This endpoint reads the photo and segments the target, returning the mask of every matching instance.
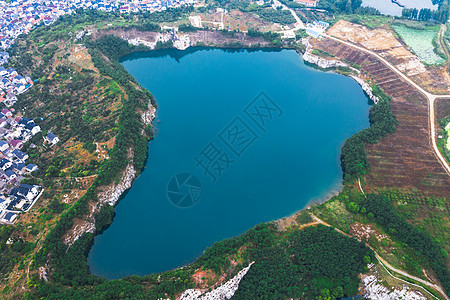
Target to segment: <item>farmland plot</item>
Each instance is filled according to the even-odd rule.
[[[438,27],[433,27],[429,29],[424,29],[424,30],[409,28],[405,26],[401,25],[394,25],[393,28],[400,36],[407,45],[413,50],[420,60],[428,64],[442,64],[445,60],[433,51],[434,47],[432,41],[437,36],[439,29]]]

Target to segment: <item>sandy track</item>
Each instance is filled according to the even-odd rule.
[[[326,37],[369,54],[375,57],[382,62],[389,68],[401,77],[415,88],[427,98],[428,106],[429,125],[430,131],[430,140],[433,151],[436,157],[449,176],[450,176],[450,167],[449,165],[437,147],[436,138],[435,113],[434,103],[437,98],[449,98],[450,100],[450,95],[434,95],[426,91],[421,87],[414,82],[404,74],[396,68],[381,56],[371,51],[364,48],[345,41],[335,37],[331,36],[325,34]]]

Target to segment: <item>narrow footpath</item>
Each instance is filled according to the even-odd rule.
[[[394,272],[411,279],[427,286],[433,289],[443,296],[446,300],[450,300],[450,299],[440,286],[424,280],[420,278],[416,277],[396,268],[391,265],[378,254],[370,245],[366,244],[366,245],[373,250],[377,259],[384,268],[388,269],[392,272]],[[310,213],[311,216],[316,222],[329,227],[333,227],[333,226],[327,223],[316,216],[314,214]],[[413,283],[407,282],[407,283],[421,288],[429,294],[436,298],[435,296],[421,286],[417,285]],[[335,230],[340,233],[348,237],[353,237],[339,229],[334,227]],[[388,272],[391,276],[399,280],[406,282],[405,280],[399,278]]]

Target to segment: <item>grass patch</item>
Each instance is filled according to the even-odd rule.
[[[312,52],[312,54],[316,55],[320,57],[326,58],[331,57],[335,57],[334,55],[323,50],[319,49],[314,49]]]
[[[297,223],[300,225],[306,224],[310,223],[314,221],[310,214],[308,212],[304,211],[300,213],[296,218]]]
[[[437,145],[440,151],[448,162],[450,163],[450,117],[447,117],[442,120],[441,121],[441,127],[439,130],[439,136],[442,137],[437,139]]]
[[[379,15],[359,15],[353,14],[351,15],[342,15],[336,16],[336,19],[340,19],[351,22],[357,24],[363,25],[371,29],[381,28],[382,27],[386,27],[390,24],[391,20],[389,16]]]

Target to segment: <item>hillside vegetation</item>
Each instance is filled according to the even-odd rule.
[[[131,45],[116,36],[104,35],[96,39],[88,36],[76,41],[71,36],[82,29],[103,28],[137,29],[143,31],[159,31],[154,22],[171,22],[187,16],[191,8],[169,9],[166,13],[138,14],[128,19],[118,15],[92,11],[64,17],[51,26],[38,28],[25,38],[19,39],[13,51],[17,69],[38,79],[34,88],[20,99],[17,108],[36,119],[41,119],[43,130],[58,133],[61,143],[53,148],[25,146],[31,155],[30,160],[41,167],[32,180],[43,185],[46,191],[35,211],[14,227],[0,226],[0,272],[6,278],[2,280],[3,298],[48,299],[160,299],[173,298],[190,288],[211,288],[222,275],[226,281],[247,265],[254,263],[241,282],[233,299],[334,299],[357,294],[361,273],[366,273],[368,263],[375,262],[372,248],[396,266],[426,280],[428,275],[437,279],[449,292],[448,253],[449,242],[445,227],[448,198],[426,198],[418,192],[409,194],[394,190],[374,190],[365,195],[355,187],[356,180],[364,177],[370,169],[366,151],[367,144],[374,144],[397,130],[397,120],[391,109],[391,99],[377,86],[372,87],[381,100],[370,109],[370,127],[347,139],[342,150],[341,160],[345,183],[344,191],[326,203],[311,208],[314,214],[342,231],[359,239],[343,235],[333,228],[311,223],[312,217],[304,212],[297,218],[299,225],[293,223],[282,230],[274,222],[258,225],[240,236],[215,243],[191,264],[179,269],[143,276],[129,276],[119,280],[108,280],[90,273],[86,258],[96,234],[107,228],[113,221],[114,207],[100,204],[98,194],[105,186],[120,182],[123,171],[128,165],[141,172],[147,157],[147,142],[152,136],[152,128],[144,125],[140,114],[151,105],[156,106],[155,99],[119,64],[119,58],[131,52],[148,49]],[[361,6],[360,1],[321,1],[320,5],[332,11],[353,13]],[[289,24],[289,16],[282,11],[259,8],[255,13],[268,20]],[[95,226],[94,233],[85,232],[72,243],[65,242],[68,233],[84,222],[92,222]],[[426,202],[433,220],[420,222],[417,213],[405,207],[404,202],[413,205]],[[253,10],[246,1],[218,0],[223,7]],[[367,238],[359,232],[357,226],[367,226],[373,234]],[[250,30],[248,34],[273,39],[273,34]],[[204,284],[195,279],[194,274],[207,273]],[[99,146],[106,151],[108,160],[97,154]],[[16,242],[12,245],[6,245],[11,236]]]

